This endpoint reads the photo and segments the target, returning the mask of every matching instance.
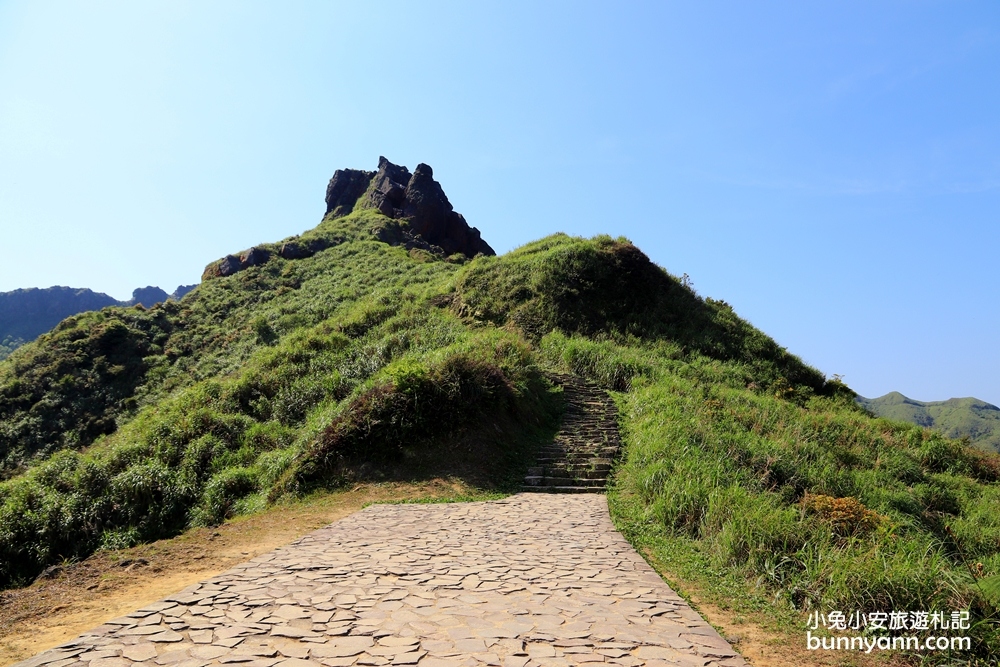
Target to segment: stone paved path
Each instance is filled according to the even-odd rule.
[[[520,494],[500,501],[429,505],[375,505],[127,616],[113,620],[61,646],[17,664],[21,667],[197,667],[222,664],[237,667],[344,667],[354,665],[557,667],[582,664],[737,666],[746,664],[717,633],[668,587],[612,527],[604,495]]]

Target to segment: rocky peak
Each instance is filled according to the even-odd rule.
[[[431,247],[440,249],[446,255],[461,253],[469,257],[479,254],[495,255],[495,251],[481,238],[479,230],[469,226],[464,217],[455,211],[440,185],[433,177],[433,170],[426,164],[419,164],[412,174],[406,167],[393,164],[384,157],[380,158],[377,172],[348,169],[336,171],[327,188],[327,216],[339,217],[359,208],[373,208],[390,218],[408,222],[407,234],[419,238]]]
[[[169,296],[165,291],[158,287],[154,286],[148,286],[144,288],[138,288],[133,291],[132,298],[126,305],[141,305],[146,308],[150,308],[155,304],[167,301]]]
[[[365,193],[372,179],[376,172],[372,172],[352,169],[342,169],[336,171],[329,183],[326,196],[327,208],[326,216],[332,215],[336,217],[346,215],[352,211],[359,198]]]

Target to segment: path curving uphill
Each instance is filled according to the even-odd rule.
[[[626,667],[662,665],[738,667],[747,663],[696,613],[673,592],[613,528],[604,496],[520,494],[498,501],[432,505],[374,505],[280,548],[124,617],[113,620],[65,644],[17,664],[21,667],[202,667],[228,665],[239,667],[341,667],[373,665],[547,667],[606,663]]]

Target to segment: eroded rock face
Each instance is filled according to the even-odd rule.
[[[419,163],[412,175],[406,167],[393,164],[384,157],[380,157],[378,170],[374,172],[355,170],[337,170],[327,189],[327,215],[344,216],[356,207],[375,209],[388,217],[407,222],[409,235],[420,237],[430,245],[438,247],[447,255],[459,253],[472,257],[478,254],[495,255],[495,251],[482,239],[479,230],[469,226],[464,217],[455,211],[440,185],[434,178],[431,166]]]
[[[146,308],[150,308],[157,303],[164,302],[170,297],[165,291],[158,287],[152,286],[148,286],[144,288],[138,288],[133,291],[132,298],[126,305],[141,305]]]
[[[469,226],[464,217],[455,211],[440,185],[433,177],[432,168],[420,163],[412,174],[406,167],[393,164],[384,157],[380,157],[378,171],[347,169],[337,170],[329,182],[326,195],[326,217],[341,217],[357,209],[374,209],[397,222],[376,231],[376,238],[391,245],[426,251],[439,256],[464,255],[470,258],[479,254],[496,255],[495,251],[481,238],[479,230]],[[343,240],[303,239],[292,237],[279,245],[257,246],[237,254],[227,256],[208,265],[202,276],[203,280],[229,276],[253,266],[264,264],[274,255],[290,260],[307,258]]]
[[[372,172],[350,169],[343,169],[335,172],[328,185],[326,197],[327,207],[327,215],[332,214],[336,217],[343,216],[351,212],[359,198],[366,192],[368,186],[376,172]]]
[[[207,266],[202,276],[202,280],[232,275],[246,268],[266,263],[270,256],[270,252],[264,248],[252,247],[238,255],[228,255],[222,259]]]
[[[297,237],[293,237],[279,244],[268,247],[256,246],[237,254],[231,254],[208,265],[203,272],[202,280],[229,276],[244,270],[250,267],[265,264],[275,253],[285,259],[304,259],[343,241],[342,238],[325,239],[319,238],[304,240]],[[191,290],[187,289],[184,293]]]

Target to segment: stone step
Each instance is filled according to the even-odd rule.
[[[605,462],[597,462],[589,460],[585,461],[570,462],[568,461],[556,461],[534,466],[529,469],[528,474],[544,474],[544,471],[559,471],[563,472],[567,471],[578,472],[607,472],[611,470],[612,464]]]
[[[603,475],[592,477],[588,477],[569,475],[563,475],[546,473],[545,475],[529,475],[525,477],[525,482],[530,485],[534,486],[541,485],[565,485],[570,483],[581,486],[603,485],[606,481],[607,477]]]
[[[595,449],[585,449],[573,450],[560,453],[553,453],[546,456],[547,458],[554,459],[571,460],[575,462],[579,462],[584,460],[589,461],[595,458],[610,458],[617,453],[617,448],[609,449]],[[544,457],[540,455],[539,458]]]
[[[557,456],[539,456],[536,460],[535,465],[555,465],[561,463],[571,463],[578,465],[585,463],[589,463],[597,459],[602,459],[601,463],[611,458],[611,452],[579,452],[572,454],[564,454]]]
[[[541,478],[525,477],[525,485],[533,488],[540,489],[548,487],[572,487],[605,488],[607,483],[605,478],[595,480],[568,478],[559,478],[549,477]]]
[[[617,416],[614,404],[605,392],[574,376],[557,374],[549,377],[562,386],[565,409],[562,426],[551,443],[539,449],[535,464],[528,470],[523,489],[527,491],[558,493],[602,492],[606,486],[612,463],[620,447]]]
[[[549,448],[538,452],[538,456],[558,456],[567,455],[594,454],[600,452],[608,453],[610,455],[616,454],[619,448],[613,445],[605,443],[601,443],[588,446]]]
[[[589,487],[567,486],[560,487],[558,486],[523,486],[521,490],[525,492],[546,493],[605,493],[605,487]]]
[[[539,464],[555,461],[570,460],[578,461],[581,460],[588,460],[596,458],[609,459],[616,450],[598,450],[594,451],[587,451],[565,452],[541,454],[536,459]]]
[[[581,479],[606,479],[610,471],[606,469],[604,470],[564,470],[547,468],[543,471],[535,476]]]
[[[594,479],[584,479],[569,477],[547,477],[542,480],[540,486],[560,486],[597,487],[604,488],[607,482],[606,478]]]

